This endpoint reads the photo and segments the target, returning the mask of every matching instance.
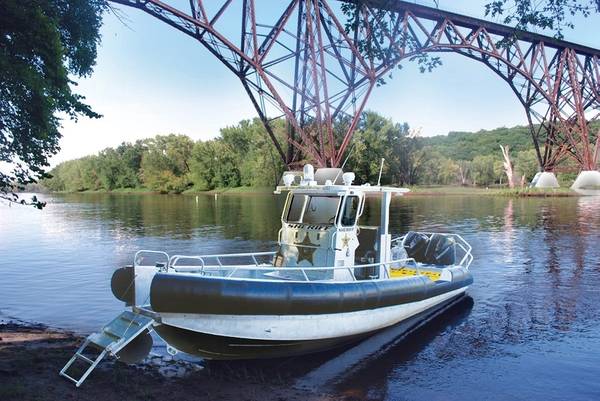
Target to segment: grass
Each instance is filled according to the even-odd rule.
[[[105,189],[95,190],[81,191],[81,193],[90,194],[152,194],[157,192],[147,188],[118,188],[108,191]]]
[[[483,195],[525,197],[555,197],[578,196],[578,194],[567,187],[553,188],[541,189],[543,188],[531,188],[527,187],[510,189],[505,187],[495,187],[487,188],[483,187],[461,186],[416,186],[409,187],[413,195],[433,196],[450,195]]]
[[[578,194],[565,186],[553,189],[526,188],[517,188],[511,189],[504,187],[493,187],[451,186],[409,186],[411,196],[448,196],[453,195],[472,196],[477,195],[490,196],[539,197],[555,197],[578,196]],[[217,188],[210,190],[194,187],[187,190],[182,193],[186,195],[241,194],[272,194],[275,187],[254,187],[242,186],[231,188]],[[93,191],[83,191],[79,193],[136,194],[158,194],[158,192],[145,188],[121,188],[110,191],[103,190]]]
[[[75,193],[98,194],[108,194],[112,193],[123,194],[153,194],[157,192],[147,188],[140,187],[136,188],[119,188],[112,190],[103,190],[105,189],[97,190],[71,191],[59,191],[55,193]]]
[[[150,189],[141,187],[139,188],[120,188],[110,191],[112,193],[153,193],[155,192]]]
[[[490,189],[481,187],[463,186],[409,186],[410,193],[417,195],[467,195],[490,194],[495,194],[499,190],[496,188],[492,188]]]
[[[192,195],[197,194],[272,194],[274,190],[274,187],[256,187],[240,186],[242,187],[226,188],[217,188],[210,190],[200,190],[196,188],[192,188],[183,192],[183,194],[188,194]]]
[[[504,189],[499,192],[498,195],[505,196],[530,197],[561,197],[580,196],[576,192],[571,190],[568,188],[561,187],[559,188],[524,188]]]

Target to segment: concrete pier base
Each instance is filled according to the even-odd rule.
[[[552,172],[538,172],[532,181],[531,186],[535,188],[556,188],[560,187],[556,175]]]
[[[579,193],[586,195],[600,195],[600,171],[590,170],[592,171],[584,171],[580,172],[577,178],[571,187],[574,190]]]

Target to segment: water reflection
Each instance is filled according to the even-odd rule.
[[[367,361],[349,375],[343,377],[342,381],[336,384],[336,390],[341,394],[361,399],[383,400],[387,398],[389,392],[388,381],[388,376],[390,372],[402,370],[404,366],[410,365],[413,360],[437,338],[451,332],[457,327],[464,322],[472,310],[474,303],[472,297],[466,296],[442,314],[431,320],[388,348],[382,353]],[[441,359],[449,359],[461,356],[447,352]],[[411,398],[409,394],[403,393],[396,396]]]
[[[459,232],[473,245],[475,260],[473,267],[475,282],[468,292],[475,302],[470,310],[456,311],[439,318],[344,380],[338,389],[361,398],[384,399],[504,399],[508,398],[581,399],[599,399],[600,345],[600,198],[584,197],[576,198],[432,197],[409,196],[392,201],[391,231],[397,233],[413,230]],[[2,279],[0,283],[0,313],[82,331],[95,330],[123,308],[111,295],[109,285],[110,276],[116,267],[129,263],[136,249],[166,249],[170,254],[232,252],[270,249],[276,240],[283,198],[270,195],[218,196],[169,196],[88,194],[51,196],[48,208],[42,212],[0,205],[0,247]],[[363,224],[377,224],[379,219],[377,201],[370,198],[363,220]],[[309,361],[305,367],[320,363],[323,359],[305,358],[282,364],[283,368]]]

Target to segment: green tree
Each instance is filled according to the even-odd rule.
[[[117,187],[122,188],[135,188],[140,186],[141,184],[139,177],[139,171],[141,167],[142,155],[145,150],[145,146],[142,141],[138,140],[134,144],[126,143],[122,143],[116,150],[122,163],[122,174],[119,178]]]
[[[544,1],[524,0],[495,0],[485,5],[485,14],[495,18],[502,17],[502,22],[506,24],[513,25],[520,30],[528,30],[532,28],[548,29],[554,32],[556,38],[563,38],[565,29],[574,29],[574,24],[572,18],[578,15],[587,17],[593,13],[600,13],[600,0],[548,0]]]
[[[371,111],[366,111],[362,117],[353,139],[353,147],[347,168],[355,172],[358,182],[376,184],[378,179],[382,157],[385,161],[381,182],[390,184],[411,185],[416,183],[426,157],[426,152],[422,150],[422,144],[419,138],[411,134],[408,124],[396,124],[391,120]]]
[[[283,171],[284,167],[273,146],[262,123],[259,119],[241,121],[238,125],[225,128],[221,130],[221,140],[228,148],[239,172],[240,180],[239,185],[248,186],[257,186],[276,185]],[[276,135],[280,136],[280,143],[285,136],[285,125],[283,119],[271,122]]]
[[[459,170],[460,168],[458,163],[448,158],[443,158],[440,163],[441,169],[439,177],[439,183],[444,185],[448,185],[457,183],[459,178]]]
[[[19,201],[14,191],[45,176],[49,157],[57,153],[59,149],[60,130],[60,120],[56,113],[62,113],[72,119],[83,116],[96,118],[100,116],[83,103],[83,97],[72,91],[73,82],[70,77],[80,77],[90,75],[96,59],[96,49],[100,39],[101,17],[107,6],[104,0],[3,0],[0,4],[0,162],[6,166],[0,173],[0,197],[13,201]],[[33,198],[32,204],[40,209],[44,204]]]
[[[166,136],[159,135],[145,142],[146,150],[142,155],[141,164],[141,174],[144,184],[149,188],[160,192],[167,193],[171,192],[180,193],[189,187],[191,183],[189,179],[190,168],[188,163],[191,157],[194,142],[187,136],[171,134]]]
[[[515,161],[515,169],[517,174],[517,178],[520,180],[522,176],[525,176],[526,182],[530,182],[539,170],[539,165],[537,159],[536,153],[534,149],[518,152]]]
[[[443,173],[443,168],[442,163],[445,158],[441,154],[435,150],[428,147],[423,149],[424,153],[425,151],[426,158],[423,162],[422,172],[419,178],[419,184],[425,184],[429,185],[434,184],[443,184],[441,177]]]
[[[471,166],[471,175],[473,179],[475,185],[485,186],[493,184],[496,180],[496,173],[494,169],[495,159],[493,156],[488,155],[484,156],[476,156],[473,160]]]
[[[200,141],[196,142],[193,148],[190,163],[190,168],[191,172],[190,176],[196,190],[208,190],[213,189],[217,186],[215,178],[219,167],[217,161],[218,150],[216,145],[216,141]]]
[[[124,170],[124,164],[116,150],[111,148],[107,148],[99,153],[99,160],[97,173],[102,186],[106,190],[113,190],[119,187],[121,177],[122,177],[126,174]]]

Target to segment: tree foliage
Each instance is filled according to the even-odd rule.
[[[260,121],[256,119],[243,121],[236,125],[223,128],[219,137],[206,141],[194,141],[183,135],[165,135],[131,143],[124,143],[115,148],[108,148],[94,155],[62,163],[51,171],[52,177],[42,181],[47,188],[54,191],[106,191],[141,188],[162,193],[178,193],[188,190],[197,191],[236,187],[274,187],[285,170]],[[497,143],[510,145],[517,175],[529,182],[538,170],[536,155],[529,140],[528,131],[525,127],[503,128],[473,133],[456,133],[431,137],[421,137],[405,123],[400,124],[371,111],[366,111],[361,117],[344,170],[355,172],[357,183],[377,184],[382,158],[384,159],[381,183],[387,185],[474,185],[486,186],[505,184],[506,179],[502,165],[502,156]],[[283,120],[273,121],[275,134],[283,138],[286,126]]]
[[[503,23],[513,26],[519,30],[529,30],[532,28],[539,28],[552,31],[557,38],[563,39],[565,29],[574,29],[573,17],[580,15],[587,17],[593,13],[600,13],[600,0],[548,0],[544,1],[522,0],[495,0],[485,5],[485,14],[492,17],[501,18]]]
[[[393,26],[388,17],[389,11],[384,8],[371,8],[369,13],[364,13],[362,1],[354,1],[352,2],[342,2],[341,11],[346,16],[345,31],[351,35],[358,31],[370,32],[365,38],[356,40],[357,50],[369,59],[387,63],[391,65],[398,63],[397,68],[401,70],[402,66],[399,62],[405,57],[399,50],[404,48],[409,52],[417,52],[409,57],[409,61],[416,62],[421,73],[430,72],[442,64],[440,57],[418,52],[420,45],[410,33],[401,32],[393,45],[389,40],[397,35],[392,32]],[[385,79],[380,77],[377,85],[385,84]],[[391,71],[388,76],[392,77]]]
[[[376,184],[378,180],[381,166],[381,159],[385,159],[382,172],[381,183],[416,184],[421,171],[425,154],[422,150],[422,142],[410,130],[408,124],[398,124],[371,111],[367,111],[363,115],[355,133],[352,153],[349,158],[348,169],[355,172],[358,182]]]
[[[424,138],[424,143],[429,146],[435,147],[443,156],[452,158],[458,160],[473,160],[475,156],[483,154],[496,154],[499,150],[499,145],[504,145],[509,144],[511,151],[517,152],[533,148],[529,128],[522,126],[517,126],[510,128],[503,127],[491,130],[481,130],[475,133],[469,132],[451,132],[447,135],[441,135],[432,137]]]
[[[138,141],[134,144],[124,143],[115,148],[108,148],[95,155],[65,162],[55,167],[51,172],[51,177],[43,180],[44,186],[53,191],[108,191],[140,188],[162,193],[180,193],[187,190],[205,190],[228,187],[249,186],[274,186],[283,172],[283,167],[259,119],[242,121],[237,125],[221,129],[221,136],[212,140],[195,142],[187,136],[171,134]],[[283,136],[284,128],[283,122],[275,122],[276,133]]]
[[[0,197],[16,202],[19,198],[13,191],[44,177],[49,157],[58,152],[60,135],[60,113],[72,119],[83,116],[96,118],[100,117],[71,89],[75,84],[69,76],[81,77],[91,74],[96,58],[96,50],[100,37],[101,16],[106,7],[104,0],[3,0],[0,4],[0,162],[3,166],[0,172]],[[40,208],[44,205],[35,199],[32,204]]]

